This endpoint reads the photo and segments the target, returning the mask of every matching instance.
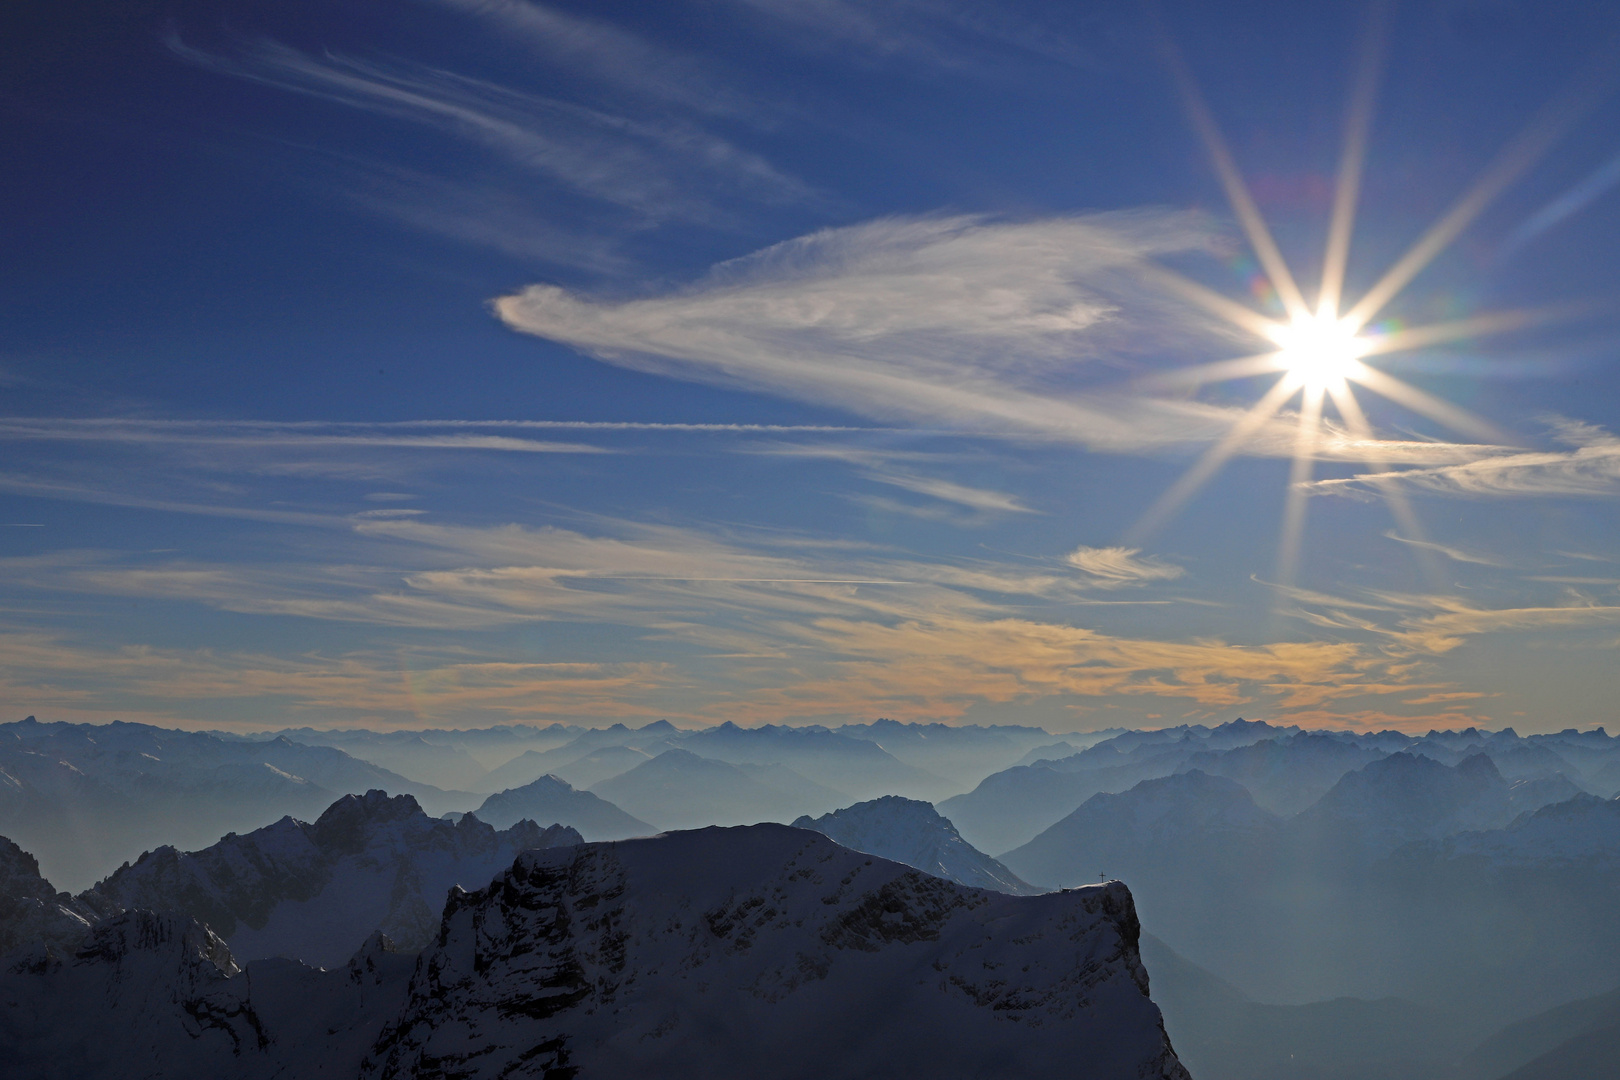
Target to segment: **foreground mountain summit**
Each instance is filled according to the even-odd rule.
[[[484,890],[451,892],[436,939],[409,973],[376,937],[344,968],[317,972],[285,959],[253,962],[239,975],[223,941],[193,921],[132,911],[100,924],[85,945],[63,959],[41,948],[12,956],[0,976],[0,1051],[13,1078],[60,1076],[68,1052],[76,1075],[115,1078],[143,1076],[524,1077],[953,1077],[1082,1075],[1100,1080],[1188,1080],[1164,1032],[1137,950],[1139,929],[1129,891],[1119,883],[1020,898],[966,887],[839,846],[817,832],[761,824],[526,852]]]

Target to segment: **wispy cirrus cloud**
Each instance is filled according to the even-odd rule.
[[[1115,546],[1100,548],[1082,546],[1067,554],[1065,561],[1087,574],[1102,588],[1115,588],[1157,581],[1175,580],[1185,573],[1184,568],[1152,557],[1142,557],[1139,549]]]
[[[960,460],[961,454],[947,455],[926,452],[881,450],[845,445],[776,444],[758,448],[755,452],[771,456],[839,461],[855,467],[863,478],[986,514],[1035,512],[1016,496],[1005,492],[978,487],[923,472],[901,463],[940,463],[947,457]]]
[[[617,302],[586,299],[553,286],[538,285],[496,301],[496,311],[513,328],[568,344],[611,363],[701,381],[758,389],[889,420],[944,424],[1019,436],[1063,439],[1101,448],[1138,448],[1213,436],[1230,420],[1225,410],[1193,403],[1088,396],[1075,392],[1076,379],[1097,378],[1094,361],[1148,342],[1125,335],[1134,330],[1160,341],[1197,315],[1158,324],[1158,333],[1127,318],[1117,297],[1132,266],[1148,255],[1199,248],[1209,241],[1199,217],[1165,212],[1012,223],[970,217],[885,220],[812,234],[722,266],[695,286],[657,298]]]
[[[384,63],[330,54],[315,55],[263,38],[230,55],[194,48],[172,33],[166,42],[177,56],[207,69],[428,128],[496,154],[510,164],[551,179],[581,198],[614,205],[654,222],[672,218],[716,222],[731,216],[713,196],[725,193],[767,203],[806,203],[817,199],[810,189],[765,161],[696,125],[669,118],[650,123],[559,99],[521,92],[483,80],[403,61]]]
[[[620,93],[632,94],[657,104],[677,106],[703,113],[751,118],[765,112],[757,97],[741,95],[718,81],[698,58],[676,52],[617,26],[548,5],[524,0],[429,0],[439,6],[463,13],[487,24],[506,41],[515,41],[545,57],[549,64],[563,67]]]
[[[621,524],[618,536],[564,530],[447,526],[417,519],[363,519],[351,523],[357,539],[375,541],[348,564],[226,565],[68,553],[3,563],[7,579],[42,591],[198,603],[224,610],[396,627],[484,629],[520,622],[606,623],[635,629],[633,637],[680,641],[689,654],[678,666],[658,665],[635,655],[605,658],[579,679],[579,699],[544,695],[553,707],[581,710],[591,696],[627,714],[680,700],[694,717],[756,721],[827,715],[956,716],[975,705],[1057,697],[1164,697],[1210,709],[1259,699],[1281,708],[1385,689],[1377,653],[1354,643],[1278,644],[1238,650],[1218,640],[1169,641],[1123,636],[1026,613],[1027,602],[1082,605],[1093,583],[1072,571],[989,562],[923,563],[896,552],[837,552],[789,543],[750,546],[689,530]],[[398,659],[376,656],[229,657],[198,651],[118,650],[103,667],[109,688],[86,691],[86,701],[106,699],[123,676],[125,694],[145,693],[161,681],[168,701],[281,696],[295,709],[399,710]],[[516,710],[524,692],[543,689],[532,664],[451,663],[442,658],[411,676],[414,705],[436,715],[455,706]],[[0,648],[0,668],[21,687],[49,677],[50,664],[30,675]],[[128,671],[141,657],[151,661],[138,678]]]
[[[1062,442],[1104,452],[1137,453],[1204,444],[1223,438],[1244,410],[1185,399],[1145,395],[1119,377],[1144,358],[1174,351],[1253,347],[1178,296],[1161,290],[1140,270],[1151,257],[1208,249],[1212,237],[1202,216],[1164,210],[1017,221],[970,216],[886,219],[814,233],[716,267],[704,280],[653,298],[597,300],[551,285],[536,285],[495,301],[495,310],[510,327],[573,347],[609,363],[684,379],[763,391],[880,420],[1019,439]],[[1433,464],[1472,460],[1503,449],[1407,439],[1368,441],[1333,431],[1314,452],[1331,460]],[[1261,456],[1293,456],[1298,443],[1296,418],[1281,414],[1255,429],[1241,452]]]
[[[1494,447],[1485,455],[1450,464],[1364,474],[1350,478],[1315,481],[1311,490],[1329,494],[1364,492],[1384,485],[1455,497],[1509,497],[1554,496],[1597,497],[1620,495],[1620,440],[1609,432],[1588,424],[1560,419],[1553,424],[1556,440],[1576,447],[1571,450],[1513,452]]]
[[[103,419],[0,417],[0,441],[37,441],[126,444],[148,446],[193,446],[213,449],[242,448],[256,451],[408,449],[442,451],[492,451],[508,453],[553,453],[586,454],[609,453],[610,449],[590,444],[522,438],[467,424],[406,423],[379,425],[368,424],[189,421],[112,418]]]
[[[767,17],[794,33],[794,42],[800,46],[821,49],[852,46],[873,57],[905,56],[944,70],[985,69],[994,65],[998,51],[1025,60],[1035,57],[1075,66],[1091,64],[1095,59],[1085,48],[1052,28],[1016,14],[1005,5],[959,3],[947,0],[732,0],[738,6]]]

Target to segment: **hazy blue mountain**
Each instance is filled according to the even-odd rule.
[[[1085,747],[1066,740],[1041,745],[1031,749],[1009,767],[1033,765],[1072,757],[1082,752]]]
[[[847,794],[823,787],[781,765],[738,764],[705,758],[685,749],[671,749],[627,772],[594,786],[592,791],[638,817],[654,821],[663,829],[699,828],[710,825],[738,825],[768,821],[787,822],[804,813],[820,813],[847,801]]]
[[[445,895],[452,886],[479,887],[526,849],[582,843],[579,833],[565,826],[540,827],[528,820],[500,832],[469,814],[455,823],[427,816],[413,798],[376,791],[340,798],[311,825],[289,818],[245,835],[230,834],[209,848],[191,852],[162,847],[123,867],[80,898],[102,912],[136,908],[178,912],[199,919],[227,941],[238,959],[285,956],[322,966],[340,965],[372,934],[379,931],[406,949],[421,949],[436,930]]]
[[[966,843],[949,820],[940,815],[930,803],[888,795],[880,799],[860,803],[814,818],[803,816],[791,823],[796,827],[817,830],[847,848],[879,856],[970,887],[985,888],[1017,895],[1028,895],[1041,892],[1016,876],[1007,867]]]
[[[478,818],[498,828],[505,828],[525,819],[557,822],[578,830],[587,841],[612,840],[648,835],[658,831],[654,826],[629,814],[614,804],[589,791],[579,791],[556,776],[544,776],[524,786],[490,795],[476,811]]]
[[[1620,987],[1600,995],[1570,1002],[1509,1025],[1480,1043],[1464,1058],[1457,1072],[1460,1080],[1497,1080],[1508,1075],[1526,1080],[1553,1080],[1562,1076],[1575,1080],[1612,1075],[1620,1054]],[[1592,1055],[1583,1051],[1602,1051],[1601,1062],[1610,1072],[1592,1071]]]
[[[869,724],[845,724],[831,730],[835,734],[874,741],[899,761],[950,781],[958,791],[970,789],[988,775],[1019,763],[1031,746],[1051,743],[1052,735],[1039,728],[1005,725],[987,726],[932,723],[905,723],[881,718]],[[1076,750],[1108,736],[1110,731],[1069,736]]]
[[[306,745],[335,747],[354,757],[398,774],[412,781],[457,791],[476,791],[488,769],[465,749],[453,743],[433,741],[416,731],[390,732],[374,732],[362,729],[322,731],[307,728],[281,732],[280,736]]]
[[[1025,843],[1098,793],[1124,791],[1146,778],[1168,775],[1184,760],[1187,752],[1167,751],[1156,745],[1153,752],[1136,761],[1112,748],[1093,747],[1070,759],[1031,766],[1017,766],[987,777],[971,791],[936,803],[942,813],[951,819],[966,840],[983,851],[1004,852]],[[1086,768],[1076,759],[1100,763]]]
[[[1359,852],[1369,859],[1381,856],[1406,843],[1442,837],[1456,832],[1502,827],[1521,812],[1573,797],[1580,790],[1567,778],[1558,777],[1510,783],[1503,777],[1488,754],[1475,752],[1452,767],[1420,754],[1399,751],[1344,775],[1317,803],[1299,814],[1290,825],[1306,845],[1334,853]]]
[[[1201,750],[1188,756],[1177,771],[1196,769],[1242,783],[1260,806],[1280,816],[1291,816],[1314,804],[1346,774],[1384,756],[1383,752],[1323,733],[1301,732],[1292,735],[1270,738],[1227,750]]]
[[[1183,1064],[1200,1080],[1430,1080],[1451,1076],[1454,1064],[1468,1044],[1470,1026],[1462,1016],[1399,998],[1367,1000],[1346,997],[1295,1006],[1256,1003],[1228,982],[1179,955],[1157,937],[1143,933],[1140,953],[1152,979],[1153,997],[1165,1015],[1166,1029]]]
[[[1099,869],[1125,880],[1152,875],[1180,875],[1188,882],[1197,881],[1206,864],[1218,859],[1234,872],[1253,873],[1256,860],[1273,860],[1282,831],[1282,819],[1258,806],[1242,784],[1194,770],[1141,782],[1123,794],[1098,793],[1034,839],[1004,856],[1002,861],[1027,880],[1052,887],[1077,884],[1096,877]]]
[[[734,764],[782,765],[813,782],[856,799],[875,798],[889,793],[933,801],[957,790],[955,783],[900,761],[875,742],[818,728],[797,728],[775,725],[747,728],[727,723],[686,735],[678,745],[701,756]]]
[[[582,789],[621,774],[652,759],[652,755],[643,750],[626,746],[607,746],[590,752],[578,759],[556,769],[553,774]]]
[[[597,753],[614,748],[630,748],[644,751],[650,757],[676,743],[684,734],[667,721],[660,720],[635,729],[620,722],[605,728],[587,729],[562,744],[543,751],[526,751],[492,770],[480,782],[480,791],[498,791],[523,786],[545,775],[561,775],[571,765]]]

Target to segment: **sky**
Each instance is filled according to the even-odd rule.
[[[1620,7],[1562,0],[1081,4],[998,0],[347,1],[23,0],[0,11],[0,231],[0,699],[6,719],[137,720],[199,728],[483,726],[504,723],[1023,723],[1061,732],[1248,719],[1361,728],[1614,727],[1620,686]]]

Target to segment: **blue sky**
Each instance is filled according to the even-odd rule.
[[[0,262],[0,701],[43,719],[147,719],[198,726],[483,724],[516,721],[836,722],[876,718],[1039,723],[1058,730],[1258,717],[1311,724],[1560,728],[1610,722],[1620,681],[1620,319],[1620,108],[1613,43],[1620,12],[1577,3],[1083,5],[916,0],[689,0],[661,5],[470,0],[328,3],[15,4],[4,13],[5,259]],[[1360,177],[1341,310],[1351,309],[1426,234],[1435,238],[1360,329],[1368,368],[1347,414],[1313,382],[1267,416],[1248,413],[1292,360],[1224,382],[1187,379],[1201,365],[1278,351],[1231,304],[1287,324],[1291,292],[1223,184],[1209,139],[1220,139],[1302,296],[1315,305],[1340,175]],[[1340,173],[1348,115],[1367,119],[1365,168]]]

